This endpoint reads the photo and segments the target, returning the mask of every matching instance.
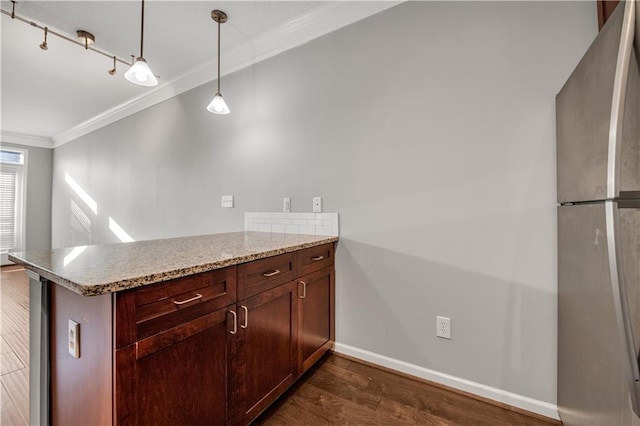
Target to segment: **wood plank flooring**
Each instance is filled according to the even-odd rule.
[[[272,406],[256,420],[255,424],[268,426],[277,425],[396,425],[402,424],[447,426],[456,425],[490,426],[515,425],[523,426],[542,425],[562,425],[559,421],[481,399],[477,397],[433,383],[409,377],[334,354],[326,356]]]
[[[0,283],[0,425],[7,426],[21,426],[29,424],[28,380],[29,374],[29,308],[28,279],[23,268],[16,266],[5,266],[1,268]]]
[[[559,422],[533,414],[529,415],[511,407],[496,405],[467,394],[438,385],[411,378],[334,354],[328,354],[270,408],[258,418],[254,424],[267,426],[282,425],[393,425],[407,424],[443,426],[457,425],[490,426],[511,425],[559,425]],[[0,426],[28,426],[28,342],[29,338],[28,321],[28,278],[21,267],[2,267],[0,287]]]

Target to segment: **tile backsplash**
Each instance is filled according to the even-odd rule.
[[[339,236],[339,228],[338,213],[293,213],[245,212],[244,219],[244,227],[245,231],[252,231],[295,234],[302,234],[335,236]]]

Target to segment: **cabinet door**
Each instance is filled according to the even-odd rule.
[[[234,405],[237,409],[236,418],[238,424],[247,424],[255,418],[293,383],[297,375],[297,305],[296,282],[294,281],[264,292],[238,303],[238,316],[237,353],[233,380],[234,398]]]
[[[335,287],[333,265],[319,271],[302,277],[298,281],[299,323],[299,345],[298,358],[301,374],[309,368],[333,345],[335,337],[334,311]]]
[[[117,425],[202,425],[223,424],[229,421],[228,410],[228,368],[233,357],[232,339],[226,321],[229,309],[221,309],[166,331],[144,339],[123,348],[115,350],[116,392],[114,400]]]

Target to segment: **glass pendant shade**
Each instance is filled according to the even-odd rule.
[[[129,81],[135,84],[143,86],[155,86],[159,83],[143,57],[138,57],[135,62],[131,67],[125,74],[125,78]]]
[[[207,107],[207,110],[213,113],[218,114],[229,114],[230,110],[227,105],[224,99],[220,93],[217,93]]]

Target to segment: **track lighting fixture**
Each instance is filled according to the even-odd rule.
[[[144,26],[144,8],[145,0],[142,0],[141,17],[141,25],[140,48],[140,55],[132,66],[125,74],[126,79],[135,84],[145,86],[156,86],[158,82],[143,56]]]
[[[40,44],[40,48],[45,51],[48,50],[47,39],[48,31],[48,27],[45,27],[44,30],[44,39],[43,43]]]
[[[207,110],[216,114],[229,114],[230,111],[220,91],[220,28],[221,24],[227,22],[228,18],[227,14],[219,10],[212,10],[211,15],[212,19],[218,24],[217,53],[217,91],[212,100],[207,107]]]
[[[132,58],[131,62],[119,58],[104,51],[91,46],[95,43],[95,39],[94,35],[87,31],[83,30],[78,30],[76,33],[77,37],[76,39],[49,29],[46,27],[20,16],[16,14],[16,0],[11,1],[12,6],[11,11],[0,9],[0,13],[8,16],[15,20],[25,23],[34,28],[39,29],[44,31],[44,41],[38,46],[43,50],[48,50],[48,35],[50,34],[71,43],[81,46],[86,49],[102,55],[108,58],[113,59],[114,63],[113,68],[109,72],[110,75],[115,75],[116,71],[116,62],[129,66],[131,66],[134,62]]]
[[[95,43],[95,39],[94,35],[86,31],[82,30],[78,30],[77,33],[77,37],[80,42],[84,45],[85,49],[88,49],[89,45],[91,45]]]
[[[113,58],[113,68],[107,72],[112,76],[114,76],[116,73],[116,63],[117,59],[115,55]]]

